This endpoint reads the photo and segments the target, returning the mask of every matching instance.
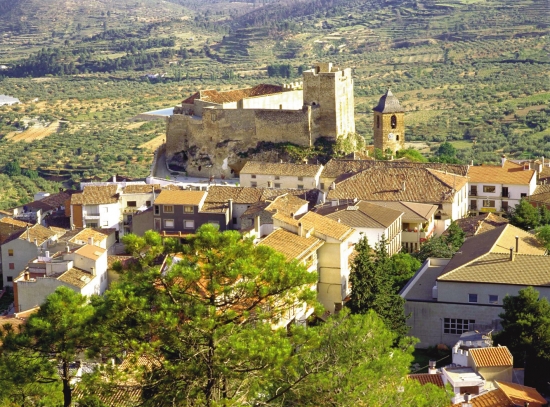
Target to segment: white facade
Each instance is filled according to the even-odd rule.
[[[315,177],[280,175],[248,174],[240,173],[240,180],[241,186],[246,187],[277,188],[278,189],[313,189],[319,187],[319,181],[320,171]]]
[[[83,205],[82,209],[83,227],[113,228],[118,231],[120,230],[121,214],[121,207],[119,201],[118,203],[94,205]],[[73,209],[71,205],[71,216]]]
[[[533,176],[528,184],[519,185],[509,184],[500,184],[488,182],[479,182],[481,183],[470,182],[469,195],[469,208],[471,212],[508,212],[509,209],[513,209],[519,203],[522,198],[531,196],[535,190],[536,186],[536,176]]]
[[[42,250],[47,250],[47,241],[38,246],[33,242],[22,239],[15,239],[1,245],[2,261],[2,270],[4,287],[9,286],[13,286],[12,282],[20,273],[26,267],[28,262],[36,258]]]

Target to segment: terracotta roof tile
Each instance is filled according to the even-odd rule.
[[[76,287],[81,288],[85,287],[87,284],[91,282],[94,277],[93,275],[85,271],[76,268],[72,268],[65,272],[58,277],[57,276],[57,280],[67,283]]]
[[[276,85],[260,84],[253,87],[228,91],[204,90],[197,92],[182,102],[184,104],[193,104],[196,99],[219,104],[239,101],[246,98],[271,94],[283,92],[283,87]]]
[[[316,235],[321,234],[337,240],[342,241],[350,237],[354,230],[353,228],[326,217],[313,212],[309,212],[297,220],[280,213],[275,214],[273,218],[281,221],[295,227],[299,227],[300,222],[306,232],[313,229],[313,234]]]
[[[118,202],[117,185],[108,185],[106,186],[85,186],[83,192],[74,194],[71,197],[71,204],[75,205],[89,205],[110,204]]]
[[[160,184],[149,184],[145,185],[128,185],[123,189],[123,193],[128,194],[141,193],[145,193],[160,192],[161,188]]]
[[[321,175],[321,178],[337,178],[344,174],[352,174],[374,167],[387,169],[396,168],[410,168],[414,169],[425,168],[423,169],[429,168],[462,176],[466,176],[468,173],[468,165],[461,165],[441,163],[425,163],[394,161],[362,160],[351,160],[331,159],[325,166]]]
[[[233,203],[238,204],[250,204],[261,201],[262,193],[261,189],[246,187],[215,186],[209,188],[205,202],[208,203],[218,202],[216,203],[228,202],[229,199],[233,199]]]
[[[108,238],[109,235],[101,232],[92,228],[84,228],[69,240],[69,242],[74,243],[83,242],[87,243],[90,238],[94,238],[94,244],[98,244]]]
[[[548,403],[545,398],[541,396],[535,388],[530,387],[521,385],[514,383],[495,381],[500,390],[507,396],[510,401],[516,405],[523,406],[526,402],[529,403],[529,407],[539,407],[544,406]]]
[[[390,226],[403,214],[403,212],[387,207],[363,201],[360,201],[354,204],[338,206],[325,206],[316,212],[334,220],[338,220],[347,225],[353,227],[386,228]]]
[[[550,256],[517,254],[512,262],[510,261],[509,254],[493,253],[489,253],[476,258],[468,263],[450,271],[447,271],[447,266],[441,276],[437,278],[437,281],[449,281],[464,282],[485,283],[530,286],[550,286]]]
[[[295,234],[282,229],[277,229],[260,242],[260,245],[268,246],[279,252],[284,254],[288,261],[294,260],[295,259],[299,261],[305,258],[322,246],[324,242],[312,236],[308,237],[301,237]]]
[[[475,166],[471,166],[468,172],[468,176],[471,183],[486,183],[503,184],[524,185],[528,185],[536,173],[535,170],[524,170],[522,165],[516,164],[506,160],[504,166],[491,166],[487,165]]]
[[[155,200],[154,204],[165,205],[193,205],[197,206],[201,204],[208,193],[204,191],[174,190],[175,191],[163,190],[158,196]]]
[[[86,244],[75,251],[75,253],[80,255],[89,259],[96,260],[100,258],[106,251],[106,250],[97,246],[93,245]]]
[[[478,234],[484,233],[509,223],[509,220],[501,216],[491,213],[486,213],[480,215],[468,217],[456,220],[457,225],[465,232],[465,237],[468,238]],[[447,231],[442,234],[446,235]]]
[[[31,224],[21,221],[9,217],[5,217],[0,219],[0,223],[1,223],[14,226],[16,227],[23,228],[27,226],[31,226]]]
[[[404,166],[391,168],[377,167],[370,168],[341,181],[336,181],[335,189],[329,191],[327,199],[349,199],[395,201],[401,201],[427,203],[452,202],[454,198],[455,193],[467,184],[467,178],[430,169],[422,168],[412,168]]]
[[[410,374],[407,376],[409,379],[413,379],[418,381],[423,385],[430,383],[442,388],[446,387],[445,386],[442,378],[442,374],[438,373],[436,374],[422,373],[420,374]]]
[[[529,201],[534,202],[549,204],[550,204],[550,184],[545,184],[543,185],[538,185],[533,193],[529,198]],[[548,168],[549,173],[550,172],[550,168],[546,167],[544,168]]]
[[[65,206],[66,200],[67,202],[76,191],[67,191],[65,192],[58,192],[60,193],[53,194],[42,199],[41,202],[43,202],[57,208],[61,206]]]
[[[503,391],[499,389],[496,389],[482,395],[473,397],[470,402],[472,405],[472,407],[516,407],[506,396]],[[462,407],[462,402],[451,405],[453,407]]]
[[[497,347],[477,348],[470,349],[470,354],[477,368],[478,367],[488,367],[509,366],[513,366],[513,359],[512,355],[506,346],[501,346]]]
[[[38,245],[42,245],[47,239],[57,236],[57,233],[39,224],[35,224],[27,229],[23,229],[16,232],[10,235],[3,243],[3,245],[13,240],[18,238],[22,240],[27,240],[33,243],[36,239]]]
[[[314,177],[319,174],[323,167],[322,165],[312,164],[277,163],[273,163],[257,161],[248,161],[241,170],[239,174],[253,174],[266,175],[289,176],[295,176]]]

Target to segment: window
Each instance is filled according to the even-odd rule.
[[[298,179],[298,181],[303,181],[303,177],[301,176],[299,176]]]
[[[494,208],[495,206],[495,201],[493,200],[483,200],[483,207],[485,207]]]
[[[320,189],[323,190],[325,189],[325,184],[324,183],[320,183]]]
[[[474,210],[478,209],[477,208],[477,200],[471,200],[471,203],[470,208]]]
[[[149,207],[151,206],[151,201],[146,201],[146,206]]]
[[[135,207],[137,206],[137,202],[135,201],[128,201],[127,204],[128,207]]]
[[[508,201],[502,201],[502,211],[508,211],[509,207]]]
[[[273,187],[273,183],[270,181],[267,182],[267,187],[270,188],[272,188]]]
[[[235,218],[234,216],[232,219],[232,222],[234,225],[238,223],[237,220],[236,216]]]
[[[297,184],[297,188],[300,189],[304,189],[304,186],[299,184],[298,186]]]
[[[173,213],[174,211],[174,207],[171,205],[163,205],[163,212],[166,213]]]
[[[395,115],[392,115],[390,120],[391,124],[391,128],[394,129],[397,127],[397,119]]]
[[[11,276],[7,276],[7,281],[9,282],[13,282],[13,277]]]
[[[159,215],[160,214],[160,210],[159,205],[155,205],[154,209],[154,213],[155,215]]]
[[[276,188],[281,188],[281,183],[275,183],[274,186]]]
[[[192,206],[184,206],[184,213],[194,213],[194,207]]]
[[[475,320],[462,319],[448,318],[444,318],[444,333],[449,334],[456,334],[460,335],[470,330],[470,325],[475,324]]]
[[[251,177],[252,179],[256,179],[256,175],[254,174],[252,174]]]
[[[274,179],[276,180],[280,180],[280,176],[275,176]]]
[[[155,218],[154,221],[154,230],[159,231],[161,230],[161,219],[159,218]]]
[[[107,221],[103,221],[102,223],[102,227],[107,227],[109,226],[109,222]]]
[[[251,187],[257,187],[257,182],[251,182]]]
[[[187,229],[193,229],[195,228],[194,224],[194,220],[184,220],[184,228]]]
[[[15,264],[13,263],[9,263],[9,268],[10,270],[14,270],[15,268]]]
[[[478,295],[476,294],[468,294],[468,302],[471,303],[477,303],[478,301]]]
[[[8,249],[8,256],[13,256],[14,254],[14,250],[12,249]]]
[[[475,185],[473,185],[471,186],[470,195],[475,196],[477,196],[477,186]]]
[[[508,187],[502,187],[502,191],[501,196],[506,198],[509,197],[509,192]]]
[[[165,220],[164,221],[164,227],[167,228],[174,228],[174,220],[172,219],[167,219]]]
[[[86,225],[86,227],[90,228],[94,228],[98,226],[98,224],[94,222],[93,223],[87,222]]]
[[[489,295],[489,304],[498,304],[498,295]]]
[[[521,193],[520,196],[520,198],[524,198],[528,196],[527,195],[526,193]]]
[[[485,186],[484,184],[483,188],[483,192],[486,193],[494,193],[496,191],[496,187],[494,186]]]

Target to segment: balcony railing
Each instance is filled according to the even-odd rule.
[[[99,213],[83,212],[83,217],[86,219],[98,219],[100,218],[100,214]]]

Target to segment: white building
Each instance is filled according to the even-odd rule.
[[[104,186],[85,186],[83,192],[71,195],[70,208],[71,224],[77,227],[88,227],[113,228],[119,231],[121,220],[121,207],[119,199],[118,187],[115,185],[108,185]]]
[[[469,183],[469,205],[470,213],[475,214],[486,212],[493,212],[506,213],[517,205],[521,199],[529,197],[535,192],[537,179],[536,172],[531,166],[529,162],[522,164],[518,164],[508,161],[503,155],[501,166],[471,166],[468,173]]]
[[[47,296],[51,294],[60,286],[66,286],[78,293],[87,296],[104,293],[108,286],[107,269],[107,250],[94,245],[87,244],[75,250],[68,249],[63,253],[53,258],[48,255],[40,256],[35,260],[29,263],[25,269],[14,281],[14,300],[15,312],[24,311],[40,305],[44,302]]]
[[[272,163],[255,161],[248,161],[240,172],[240,182],[242,186],[249,187],[257,187],[285,189],[311,189],[318,188],[320,176],[323,169],[323,165],[313,164]]]

